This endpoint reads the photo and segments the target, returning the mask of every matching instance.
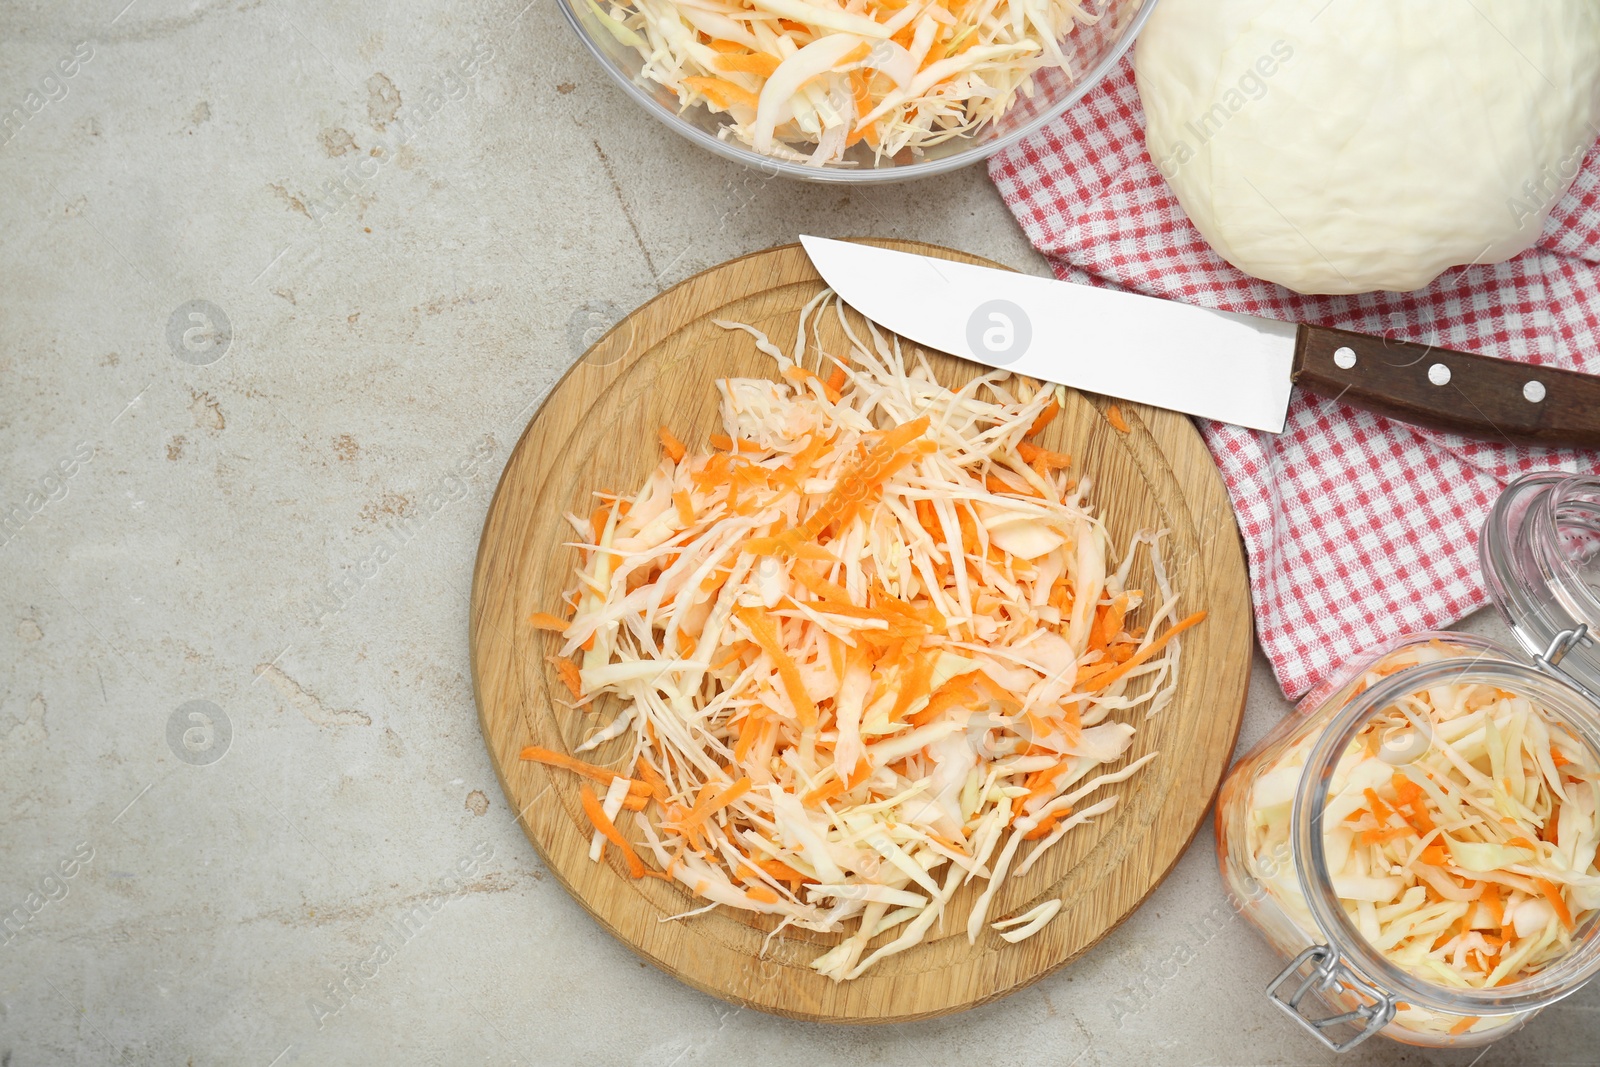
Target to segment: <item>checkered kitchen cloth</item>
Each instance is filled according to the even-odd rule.
[[[1600,474],[1600,452],[1498,446],[1418,429],[1296,391],[1281,437],[1201,419],[1200,428],[1223,473],[1247,547],[1258,634],[1285,694],[1296,698],[1334,673],[1341,663],[1398,635],[1448,625],[1487,602],[1477,559],[1477,531],[1504,484],[1525,471],[1555,468]],[[1284,320],[1325,325],[1600,374],[1600,151],[1591,151],[1571,191],[1556,207],[1536,247],[1506,263],[1453,269],[1418,293],[1307,297],[1245,275],[1213,252],[1187,218],[1146,153],[1141,112],[1130,60],[1063,118],[990,162],[990,175],[1026,233],[1060,278]]]

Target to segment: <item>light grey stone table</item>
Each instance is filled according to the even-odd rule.
[[[600,326],[703,267],[809,233],[922,238],[1044,272],[979,168],[911,186],[848,190],[769,182],[685,144],[624,100],[572,39],[550,0],[420,0],[359,4],[348,0],[11,0],[0,11],[0,331],[0,909],[0,1065],[79,1064],[893,1064],[1321,1064],[1332,1060],[1261,999],[1276,960],[1223,901],[1208,824],[1170,878],[1137,914],[1079,963],[995,1005],[939,1021],[872,1029],[799,1024],[729,1007],[680,985],[616,945],[544,872],[502,799],[475,723],[466,650],[467,593],[479,527],[497,475],[529,412]],[[1600,993],[1589,989],[1487,1054],[1433,1055],[1373,1041],[1349,1064],[1594,1063],[1600,1058]],[[1288,708],[1258,659],[1242,744],[1261,736]]]

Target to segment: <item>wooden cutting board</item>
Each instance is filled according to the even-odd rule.
[[[1132,912],[1171,869],[1204,818],[1235,744],[1247,688],[1253,630],[1241,540],[1218,472],[1190,420],[1172,412],[1123,403],[1126,435],[1105,421],[1106,400],[1073,392],[1039,443],[1071,454],[1120,552],[1138,528],[1166,528],[1165,555],[1182,614],[1205,608],[1210,618],[1184,637],[1179,689],[1171,706],[1151,721],[1132,711],[1137,731],[1127,761],[1158,748],[1162,755],[1116,789],[1122,799],[1109,813],[1073,831],[1021,880],[1011,879],[997,895],[990,915],[1005,918],[1052,896],[1067,902],[1056,918],[1032,939],[1013,946],[986,928],[975,946],[967,943],[964,921],[980,883],[963,888],[923,944],[842,985],[819,976],[807,964],[842,937],[788,929],[762,946],[775,920],[723,908],[685,920],[660,922],[701,904],[675,883],[629,878],[614,848],[600,864],[587,859],[590,832],[573,775],[518,759],[528,743],[569,752],[617,710],[614,704],[590,716],[564,706],[565,689],[545,659],[556,639],[527,625],[531,612],[556,610],[578,560],[563,513],[588,513],[595,489],[634,490],[659,461],[658,427],[669,426],[692,450],[704,449],[717,426],[716,377],[774,375],[774,364],[741,332],[724,331],[712,319],[751,323],[787,349],[793,344],[798,310],[824,286],[797,244],[733,260],[695,276],[641,307],[594,345],[549,395],[514,449],[488,511],[474,574],[469,638],[481,729],[510,804],[549,870],[603,927],[647,960],[699,990],[739,1004],[800,1019],[855,1023],[905,1021],[965,1009],[1012,992],[1080,956]],[[935,372],[948,386],[962,384],[983,369],[950,356],[928,354]],[[590,759],[626,771],[626,736],[589,753]],[[976,257],[917,243],[882,241],[886,247],[977,263]],[[829,316],[824,338],[832,352],[846,352],[838,324]],[[1135,567],[1130,585],[1154,589],[1148,568]]]

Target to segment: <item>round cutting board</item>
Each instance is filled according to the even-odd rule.
[[[793,342],[799,309],[824,287],[801,248],[791,244],[724,263],[676,286],[634,312],[594,345],[549,395],[514,449],[489,509],[475,569],[470,618],[471,658],[482,731],[509,802],[550,871],[603,927],[643,957],[701,991],[753,1008],[808,1020],[861,1023],[903,1021],[965,1009],[1018,989],[1081,955],[1134,910],[1170,870],[1197,830],[1212,800],[1237,736],[1248,679],[1252,631],[1246,575],[1238,531],[1218,472],[1190,420],[1173,412],[1122,403],[1128,433],[1113,428],[1103,415],[1109,401],[1069,391],[1067,405],[1039,442],[1070,454],[1119,551],[1143,527],[1168,529],[1163,550],[1183,614],[1205,608],[1210,618],[1183,637],[1179,688],[1172,703],[1153,720],[1131,711],[1137,733],[1125,761],[1158,748],[1161,756],[1114,790],[1121,800],[1110,812],[1071,832],[1024,878],[1007,880],[990,910],[994,919],[1013,915],[1053,896],[1066,901],[1056,918],[1029,940],[1012,946],[988,928],[969,946],[964,923],[980,883],[964,887],[922,945],[881,962],[859,979],[837,985],[807,965],[842,937],[789,929],[765,942],[775,920],[722,907],[694,917],[661,922],[702,904],[674,882],[630,879],[614,848],[597,864],[587,859],[591,829],[581,809],[576,776],[518,758],[525,744],[570,752],[618,710],[614,702],[588,714],[565,706],[566,690],[546,659],[558,639],[527,624],[531,612],[557,610],[578,559],[564,513],[588,514],[596,489],[634,491],[659,461],[658,427],[668,426],[694,451],[719,429],[713,381],[724,376],[773,376],[775,368],[744,333],[721,329],[715,318],[754,325],[787,349]],[[928,353],[933,370],[946,385],[960,385],[983,370],[953,357]],[[624,772],[631,740],[623,736],[587,756]],[[913,242],[875,242],[890,247],[979,264],[975,257]],[[847,352],[837,322],[828,315],[825,348]],[[1129,584],[1154,589],[1143,552]]]

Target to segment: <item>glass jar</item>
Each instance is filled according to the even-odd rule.
[[[1440,831],[1453,827],[1457,838],[1496,837],[1509,831],[1477,829],[1498,812],[1503,824],[1531,809],[1462,804],[1437,829],[1427,815],[1401,806],[1459,772],[1466,789],[1504,790],[1506,806],[1540,795],[1555,805],[1549,774],[1529,785],[1523,736],[1549,739],[1556,782],[1566,782],[1575,814],[1592,813],[1600,787],[1600,659],[1600,479],[1551,472],[1525,476],[1508,486],[1483,527],[1479,555],[1490,595],[1527,655],[1464,633],[1416,633],[1376,650],[1317,690],[1231,770],[1219,793],[1216,823],[1219,865],[1232,902],[1288,962],[1266,994],[1327,1046],[1343,1052],[1376,1033],[1411,1044],[1440,1047],[1486,1044],[1505,1036],[1600,972],[1600,882],[1567,882],[1561,902],[1523,865],[1501,860],[1463,870],[1465,851]],[[1573,841],[1579,879],[1595,869],[1590,835],[1560,837],[1555,826],[1538,831],[1550,850],[1520,835],[1503,843],[1520,851],[1478,855],[1556,856]],[[1472,778],[1456,745],[1481,763],[1513,728],[1517,766],[1513,777],[1505,756]],[[1536,946],[1534,970],[1499,955],[1512,942]],[[1547,914],[1531,895],[1530,884],[1549,897]],[[1478,985],[1460,976],[1469,963],[1482,978]],[[1442,949],[1455,963],[1424,959]]]

